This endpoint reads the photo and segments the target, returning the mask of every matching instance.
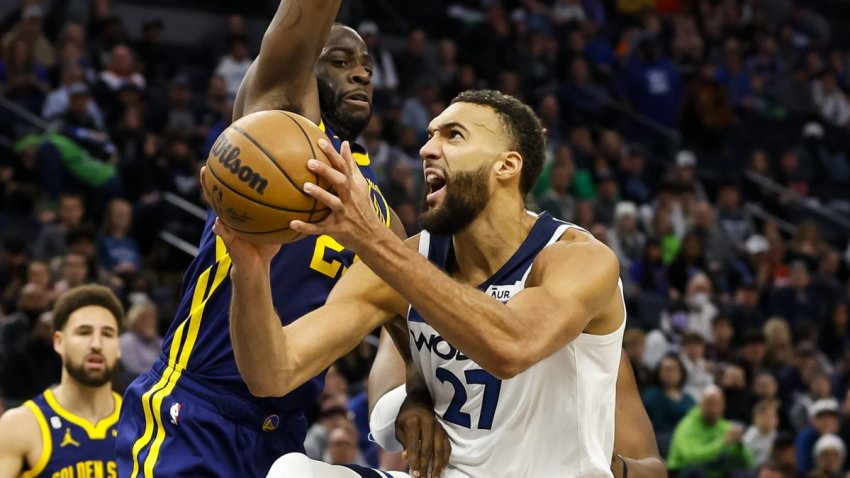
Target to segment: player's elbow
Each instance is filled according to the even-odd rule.
[[[254,396],[260,398],[267,398],[282,397],[291,391],[294,387],[289,386],[289,381],[287,377],[283,377],[272,374],[267,374],[261,377],[242,377],[250,393]]]
[[[505,380],[513,378],[522,373],[532,366],[535,363],[529,353],[514,344],[513,346],[502,347],[497,350],[490,362],[489,367],[485,367],[492,375],[501,380]]]

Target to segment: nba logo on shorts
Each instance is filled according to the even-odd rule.
[[[171,407],[170,409],[170,413],[171,421],[174,425],[178,425],[179,416],[182,406],[180,403],[175,402]]]
[[[272,415],[267,417],[264,422],[262,426],[263,431],[268,432],[274,431],[279,425],[280,419],[278,415]]]

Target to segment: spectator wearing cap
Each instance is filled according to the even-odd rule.
[[[799,394],[791,407],[790,418],[795,429],[800,430],[804,428],[809,422],[813,405],[819,400],[832,397],[831,388],[831,381],[829,376],[819,372],[814,372],[809,380],[807,393]]]
[[[745,432],[742,439],[745,446],[752,456],[754,466],[760,466],[769,460],[774,440],[778,432],[779,418],[778,413],[779,403],[774,400],[763,400],[758,402],[752,410],[752,423]]]
[[[811,478],[839,478],[843,469],[844,463],[846,456],[846,447],[842,440],[836,435],[830,434],[819,438],[815,445],[813,452],[815,465],[809,476]]]
[[[749,468],[751,461],[750,454],[742,443],[742,429],[724,418],[725,403],[722,391],[718,387],[711,385],[700,396],[699,405],[691,410],[676,427],[672,440],[667,462],[669,470],[681,472],[683,477],[694,468],[702,469],[706,478],[727,478],[736,469]]]
[[[252,58],[249,57],[247,41],[246,37],[242,35],[234,35],[229,37],[227,54],[221,57],[215,70],[215,74],[223,77],[227,85],[227,92],[231,101],[235,100],[240,85],[252,62]]]
[[[32,46],[34,59],[39,64],[47,68],[51,68],[56,63],[56,56],[52,45],[44,33],[43,22],[43,18],[44,14],[41,5],[31,3],[22,9],[20,22],[7,32],[0,41],[1,46],[4,51],[9,47],[16,38],[20,38]]]
[[[708,201],[708,196],[703,185],[696,176],[697,166],[697,157],[691,150],[681,150],[676,155],[675,164],[670,173],[670,180],[681,187],[692,189],[698,201]]]
[[[674,428],[682,419],[696,404],[695,399],[684,391],[684,385],[687,380],[687,373],[681,360],[676,353],[669,353],[662,358],[654,372],[653,385],[646,390],[643,395],[643,401],[654,429],[661,453],[666,454]]]
[[[837,433],[839,429],[839,403],[833,398],[825,398],[814,402],[810,408],[810,425],[803,429],[797,434],[796,443],[796,457],[798,472],[808,474],[814,466],[814,454],[815,446],[819,438]]]

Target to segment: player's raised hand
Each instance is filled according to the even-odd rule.
[[[370,187],[353,157],[349,143],[344,142],[339,153],[325,139],[319,139],[318,144],[333,166],[314,160],[308,161],[308,168],[330,183],[333,193],[313,183],[308,182],[304,184],[304,191],[331,209],[331,214],[321,222],[311,223],[296,220],[289,223],[292,229],[301,233],[315,235],[326,234],[331,236],[347,248],[359,252],[359,245],[373,237],[374,232],[386,229],[376,213],[370,195]]]
[[[401,407],[396,422],[396,438],[405,448],[404,454],[409,463],[411,475],[415,477],[426,477],[430,466],[430,476],[434,478],[439,477],[448,463],[451,453],[451,446],[447,433],[434,415],[433,403],[429,399],[423,400],[412,395],[408,395]]]

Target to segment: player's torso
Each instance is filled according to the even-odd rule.
[[[284,412],[299,411],[315,401],[323,386],[323,378],[318,376],[281,399],[259,399],[251,395],[238,373],[229,334],[229,313],[232,291],[229,275],[230,260],[222,241],[212,232],[212,225],[217,217],[210,211],[201,241],[199,254],[192,263],[184,276],[182,296],[175,319],[163,343],[163,357],[173,365],[183,368],[195,380],[214,389],[237,394],[256,402],[260,401],[265,408]],[[272,300],[283,324],[288,324],[324,304],[328,295],[341,276],[355,262],[355,255],[329,236],[310,236],[283,246],[271,264]],[[352,149],[361,171],[370,183],[373,202],[378,213],[385,222],[389,222],[389,208],[377,185],[377,179],[363,148],[353,144]],[[327,133],[338,150],[341,143],[331,132]]]
[[[28,477],[69,478],[95,477],[100,478],[117,478],[116,449],[117,424],[121,401],[121,397],[114,393],[115,405],[114,413],[95,425],[71,413],[60,406],[50,390],[48,391],[25,404],[36,415],[42,439],[42,449],[37,460],[23,476]]]
[[[533,477],[539,476],[580,477],[609,476],[610,455],[613,444],[613,423],[614,391],[620,347],[621,332],[599,338],[582,334],[577,340],[512,379],[500,380],[487,372],[445,340],[414,308],[408,314],[411,348],[414,359],[427,383],[435,404],[435,408],[452,441],[451,465],[445,476],[452,477],[470,476],[479,477],[492,476]],[[502,302],[507,302],[525,287],[525,280],[535,257],[548,244],[558,239],[569,226],[544,215],[537,222],[523,245],[501,270],[479,288]],[[444,266],[451,239],[423,234],[419,241],[428,241],[428,257],[439,266]],[[594,394],[576,393],[577,381],[598,383]],[[608,459],[596,459],[597,463],[577,465],[578,458],[605,454]],[[608,400],[609,406],[588,402],[591,396]],[[603,423],[611,430],[586,430],[587,425],[597,427]],[[578,376],[580,361],[589,369]],[[583,343],[596,340],[599,344]]]

